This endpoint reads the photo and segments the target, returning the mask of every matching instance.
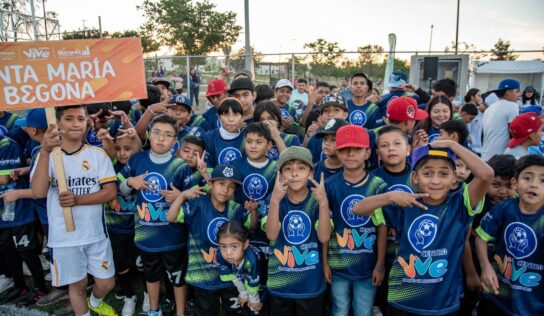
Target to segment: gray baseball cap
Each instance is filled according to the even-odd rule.
[[[276,163],[278,170],[281,170],[283,164],[292,160],[298,160],[303,162],[309,165],[313,169],[312,153],[306,148],[299,146],[291,146],[286,149],[280,153],[279,158]]]

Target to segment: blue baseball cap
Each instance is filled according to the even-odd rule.
[[[421,160],[426,157],[429,156],[436,158],[441,158],[449,160],[451,162],[455,171],[455,165],[456,155],[448,148],[434,148],[429,145],[425,145],[417,148],[412,152],[412,159],[411,166],[413,171]]]
[[[528,106],[521,111],[520,114],[531,112],[532,112],[540,116],[542,113],[542,108],[540,106],[536,105],[530,105],[532,106]]]
[[[405,73],[401,71],[394,71],[390,76],[388,84],[387,83],[387,88],[400,88],[401,84],[406,84],[408,80],[406,73]]]
[[[45,108],[39,108],[37,109],[30,109],[26,111],[25,117],[17,119],[14,124],[17,126],[24,126],[38,128],[47,128],[48,126],[45,112]]]
[[[520,82],[516,80],[512,79],[503,79],[499,84],[497,91],[504,90],[516,89],[520,89]]]
[[[181,94],[176,94],[171,97],[167,106],[181,105],[184,106],[190,110],[192,109],[192,103],[190,99]]]
[[[229,180],[233,181],[238,184],[242,184],[242,177],[239,169],[232,165],[222,164],[215,167],[211,174],[211,176],[209,182],[222,179]]]

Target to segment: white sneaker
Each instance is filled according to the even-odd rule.
[[[13,279],[12,278],[8,278],[3,275],[1,275],[0,278],[0,293],[1,293],[13,287],[14,285]]]
[[[378,306],[374,306],[373,309],[373,316],[383,316],[383,315],[379,307]]]
[[[41,262],[42,268],[44,271],[49,270],[50,270],[50,262],[44,257],[46,256],[40,255],[39,256]]]
[[[147,292],[144,292],[144,295],[142,305],[142,312],[144,312],[146,313],[150,311],[150,304],[149,297]]]
[[[32,275],[26,263],[24,261],[22,266],[23,268],[23,275],[28,277]]]
[[[50,282],[52,281],[52,277],[51,272],[48,272],[44,277],[45,281]]]
[[[124,304],[122,310],[122,316],[133,316],[136,308],[137,296],[135,295],[131,297],[125,297],[124,302]]]

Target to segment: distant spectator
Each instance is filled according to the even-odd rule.
[[[540,106],[538,98],[538,95],[535,90],[533,86],[527,86],[523,91],[521,98],[518,102],[520,109],[522,109],[528,106]]]
[[[266,84],[261,84],[263,85],[259,85],[255,86],[255,90],[256,94],[255,104],[260,103],[258,102],[270,100],[274,98],[274,91],[270,86]]]

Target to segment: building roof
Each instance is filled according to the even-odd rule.
[[[487,74],[511,74],[515,73],[519,74],[544,73],[544,62],[537,60],[532,60],[530,61],[473,61],[473,67],[474,73]]]

